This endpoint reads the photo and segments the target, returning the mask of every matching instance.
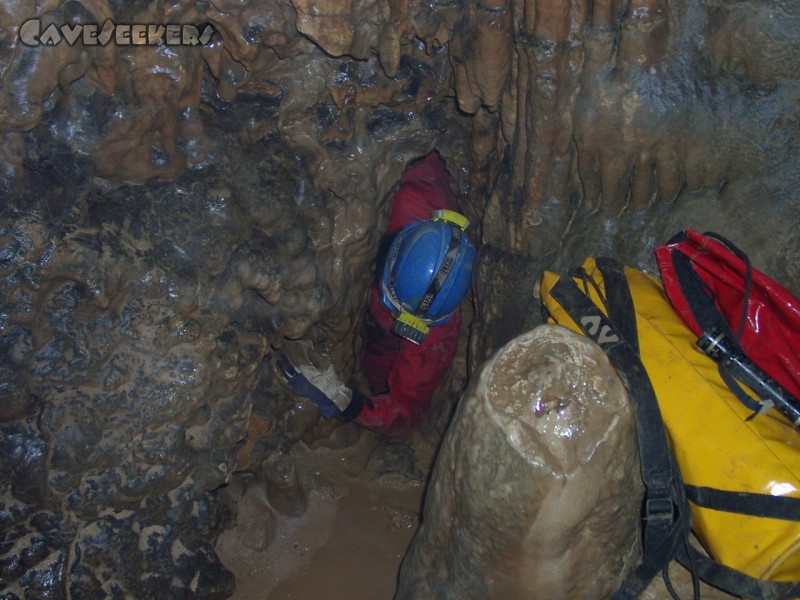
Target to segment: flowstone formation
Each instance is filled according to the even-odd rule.
[[[452,46],[459,106],[473,116],[471,189],[481,190],[488,199],[482,221],[484,245],[476,290],[480,309],[472,339],[472,367],[479,365],[498,346],[540,321],[536,311],[530,309],[533,284],[544,268],[567,269],[589,255],[614,255],[625,263],[655,271],[652,248],[687,227],[720,232],[749,252],[754,263],[795,292],[800,291],[797,226],[798,187],[798,75],[789,67],[800,59],[799,16],[792,2],[749,3],[660,0],[621,2],[472,2],[465,20],[471,43]]]
[[[619,586],[623,577],[641,556],[638,516],[644,488],[640,478],[633,414],[625,388],[601,349],[586,338],[555,325],[543,325],[511,341],[486,362],[464,395],[438,454],[426,495],[423,522],[403,562],[396,600],[516,598],[608,598]]]
[[[610,254],[629,264],[652,267],[651,247],[684,227],[718,230],[751,253],[754,264],[794,291],[800,291],[798,185],[800,17],[789,0],[762,3],[689,0],[628,2],[472,0],[422,3],[357,0],[216,0],[200,1],[44,0],[0,5],[0,195],[0,529],[0,592],[8,597],[227,597],[235,585],[211,547],[230,516],[217,491],[241,471],[278,480],[293,467],[280,462],[296,444],[346,446],[359,436],[356,429],[321,421],[313,407],[297,402],[276,380],[268,358],[275,347],[291,348],[298,356],[325,355],[345,380],[358,376],[358,320],[383,234],[391,189],[408,163],[436,146],[446,160],[481,251],[465,337],[470,336],[436,402],[431,436],[439,435],[466,378],[501,345],[539,322],[534,286],[543,268],[562,270],[591,254]],[[42,42],[49,25],[63,32],[110,24],[189,26],[214,33],[196,44],[151,44]],[[37,21],[40,43],[21,41],[21,27]]]
[[[358,438],[358,429],[321,421],[313,405],[298,401],[279,385],[270,364],[272,349],[287,345],[330,356],[345,379],[353,372],[358,314],[366,296],[393,183],[411,160],[429,151],[439,137],[459,140],[458,127],[448,128],[448,54],[416,40],[397,61],[390,79],[376,56],[333,58],[295,28],[295,10],[290,3],[210,4],[51,2],[6,7],[2,13],[4,86],[0,92],[4,143],[1,216],[0,387],[0,530],[0,593],[5,598],[93,598],[228,597],[236,581],[215,555],[214,541],[232,517],[218,491],[240,473],[250,473],[268,487],[271,507],[279,519],[303,514],[303,491],[292,487],[290,449],[298,443],[346,446]],[[26,45],[17,37],[22,24],[39,18],[41,33],[49,26],[114,23],[210,23],[216,30],[205,46]]]

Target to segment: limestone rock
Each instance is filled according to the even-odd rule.
[[[444,599],[605,598],[617,588],[626,573],[640,558],[639,508],[643,495],[633,417],[624,386],[600,349],[590,341],[557,325],[541,326],[510,341],[489,360],[463,396],[434,465],[423,513],[423,522],[403,562],[396,600]]]

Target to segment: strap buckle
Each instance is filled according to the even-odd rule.
[[[670,523],[674,520],[674,505],[671,499],[667,498],[654,498],[646,501],[645,506],[645,520],[649,522],[656,521],[666,521]]]

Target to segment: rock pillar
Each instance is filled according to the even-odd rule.
[[[624,576],[640,559],[639,509],[643,494],[633,416],[626,390],[601,349],[587,339],[556,325],[543,325],[512,340],[487,361],[462,398],[434,465],[423,512],[423,522],[404,560],[396,600],[429,599],[606,598],[618,587]]]

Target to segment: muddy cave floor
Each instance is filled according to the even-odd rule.
[[[301,442],[293,446],[291,453],[299,480],[305,492],[306,508],[302,515],[291,517],[267,509],[268,501],[265,482],[253,476],[237,475],[224,492],[235,509],[235,521],[217,540],[216,549],[221,560],[237,579],[233,600],[272,600],[322,598],[329,600],[390,600],[394,596],[400,563],[418,527],[425,485],[436,449],[418,434],[406,442],[398,442],[363,431],[356,443],[345,449],[309,448]]]

